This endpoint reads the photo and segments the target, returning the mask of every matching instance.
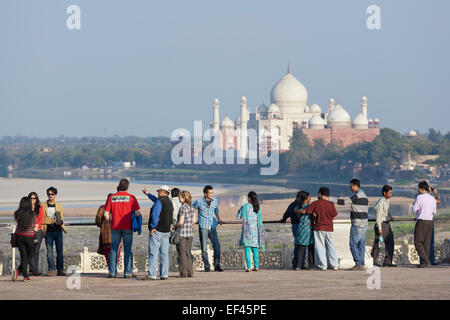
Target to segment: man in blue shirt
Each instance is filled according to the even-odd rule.
[[[202,258],[205,268],[205,272],[210,272],[210,265],[207,250],[207,240],[210,239],[214,250],[214,270],[220,272],[224,271],[223,270],[220,265],[220,245],[217,234],[216,228],[217,224],[222,225],[222,221],[219,216],[218,201],[213,196],[214,191],[212,186],[208,185],[203,188],[204,197],[193,202],[192,206],[198,210],[198,214],[199,236],[202,253]]]

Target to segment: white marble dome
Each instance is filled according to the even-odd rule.
[[[365,114],[360,113],[354,118],[353,122],[353,126],[356,128],[363,128],[367,129],[369,123],[367,119],[364,115]]]
[[[281,78],[273,87],[271,91],[270,96],[271,103],[276,103],[279,107],[281,112],[285,113],[300,113],[305,111],[308,95],[307,90],[301,82],[289,72]]]
[[[222,120],[221,125],[223,127],[234,127],[234,124],[232,120],[227,116]]]
[[[267,111],[270,113],[279,113],[280,111],[279,107],[275,104],[273,102],[270,106],[269,110]]]
[[[329,123],[336,122],[350,122],[351,120],[351,118],[348,112],[339,104],[329,113],[327,120]]]
[[[324,119],[318,115],[314,115],[309,121],[309,128],[314,129],[323,129],[325,124],[325,119]]]
[[[413,137],[417,136],[417,132],[414,130],[410,130],[408,134],[409,137]]]
[[[320,106],[318,104],[314,103],[309,107],[309,112],[312,113],[321,113],[321,111],[322,111]]]

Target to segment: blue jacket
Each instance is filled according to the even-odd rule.
[[[137,218],[135,215],[135,213],[133,210],[132,215],[132,228],[133,232],[138,232],[138,235],[140,235],[142,231],[142,217],[140,214]]]
[[[159,220],[159,217],[162,209],[162,205],[160,200],[155,196],[149,193],[147,195],[150,200],[154,202],[154,204],[151,208],[150,214],[149,225],[150,230],[155,229],[158,224]]]

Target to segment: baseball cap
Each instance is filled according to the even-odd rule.
[[[171,190],[169,186],[165,185],[160,186],[157,190],[157,191],[162,190],[164,190],[168,192],[169,193],[170,193],[170,189]]]

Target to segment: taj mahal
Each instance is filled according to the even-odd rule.
[[[313,144],[315,139],[323,139],[325,144],[338,141],[345,146],[358,142],[371,141],[380,133],[379,120],[368,118],[368,99],[364,95],[361,100],[361,112],[352,120],[349,113],[339,104],[335,105],[335,98],[330,98],[327,110],[323,110],[316,102],[308,106],[308,92],[304,85],[291,73],[288,66],[288,71],[272,88],[270,94],[270,106],[262,104],[256,108],[255,112],[251,113],[247,106],[247,98],[243,96],[240,102],[240,114],[234,122],[227,116],[220,121],[219,108],[219,99],[215,98],[213,108],[213,120],[210,124],[211,128],[221,138],[220,145],[223,150],[233,149],[239,151],[239,157],[246,158],[248,151],[248,130],[255,129],[259,143],[259,150],[278,150],[282,152],[289,150],[289,140],[293,133],[294,128],[300,128]],[[272,138],[277,135],[277,139]]]

